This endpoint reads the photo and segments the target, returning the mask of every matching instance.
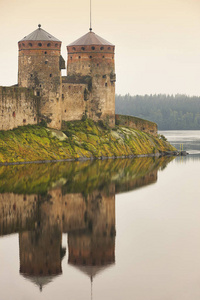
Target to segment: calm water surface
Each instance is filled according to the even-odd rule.
[[[71,299],[116,300],[127,299],[147,300],[167,299],[199,300],[200,296],[200,186],[199,182],[200,168],[200,131],[162,131],[164,135],[179,149],[182,142],[184,149],[191,153],[189,157],[165,158],[146,158],[85,162],[64,163],[22,166],[0,167],[0,277],[1,299]]]

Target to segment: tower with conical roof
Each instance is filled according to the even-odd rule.
[[[38,98],[38,115],[39,121],[45,119],[49,127],[60,129],[61,127],[61,93],[62,95],[61,86],[61,69],[64,68],[62,57],[60,56],[61,42],[56,38],[41,28],[41,25],[38,25],[38,29],[26,36],[18,42],[19,49],[18,68],[18,85],[21,87],[25,87],[34,89],[35,94]]]
[[[92,77],[89,86],[89,91],[85,91],[89,96],[84,98],[87,102],[86,109],[86,115],[95,121],[102,120],[106,122],[112,127],[115,125],[115,78],[116,80],[115,71],[114,52],[115,46],[109,42],[94,33],[91,28],[89,32],[74,42],[67,46],[68,53],[67,72],[67,77]]]

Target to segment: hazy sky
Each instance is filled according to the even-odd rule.
[[[181,93],[200,96],[200,0],[99,0],[92,0],[92,27],[94,32],[116,45],[116,72],[117,76],[116,93],[121,94],[131,93],[131,95],[140,94],[168,93],[172,94]],[[36,29],[38,24],[42,23],[42,28],[62,41],[62,54],[65,59],[67,58],[66,46],[89,31],[89,0],[36,0],[32,1],[24,0],[0,0],[0,47],[1,51],[0,60],[0,85],[11,85],[17,83],[18,55],[18,41]]]

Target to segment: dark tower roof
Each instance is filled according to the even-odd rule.
[[[24,274],[22,274],[25,279],[29,280],[35,284],[35,285],[39,286],[40,290],[41,292],[43,288],[43,287],[53,281],[57,276],[58,275],[46,276],[32,276]]]
[[[40,27],[28,35],[23,38],[23,39],[19,41],[21,42],[22,41],[53,41],[62,42],[56,38],[41,28],[41,26],[39,23],[38,27]]]
[[[83,36],[67,46],[76,46],[93,45],[105,45],[114,46],[114,45],[97,35],[93,32],[89,32]]]
[[[75,267],[85,274],[91,278],[93,278],[98,274],[106,269],[108,269],[108,268],[113,266],[115,264],[113,263],[103,266],[89,266],[83,265],[85,266],[81,265],[73,265]],[[73,264],[69,264],[71,265]]]

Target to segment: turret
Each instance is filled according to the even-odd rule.
[[[95,121],[104,120],[111,126],[115,126],[115,69],[114,54],[115,46],[99,36],[91,31],[86,34],[74,42],[70,44],[67,48],[68,53],[67,74],[69,76],[81,76],[79,77],[87,76],[91,76],[91,84],[89,87],[89,92],[90,92],[87,109],[88,111],[88,116]]]
[[[19,48],[18,81],[18,85],[21,87],[33,88],[38,99],[39,107],[39,120],[45,119],[49,127],[60,129],[61,127],[61,68],[64,68],[62,56],[60,56],[61,42],[56,38],[42,29],[40,24],[38,25],[38,29],[25,37],[18,43]]]

